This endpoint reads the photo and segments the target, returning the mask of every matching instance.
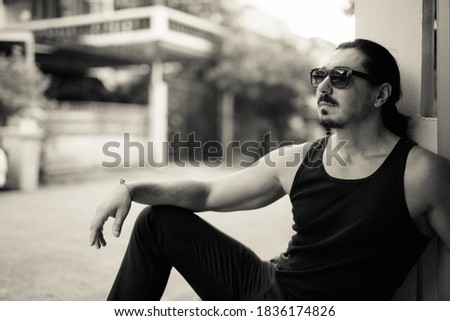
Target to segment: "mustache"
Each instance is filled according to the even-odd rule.
[[[326,94],[322,94],[318,99],[317,103],[320,104],[322,102],[326,103],[331,104],[337,105],[338,104],[336,100],[333,99],[330,95]]]

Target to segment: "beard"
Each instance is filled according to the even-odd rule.
[[[344,128],[344,124],[341,122],[334,120],[329,116],[327,111],[325,110],[320,110],[319,113],[319,117],[320,125],[326,129],[327,131],[331,129],[340,129]],[[332,97],[328,94],[323,94],[318,98],[317,103],[320,107],[320,102],[328,103],[336,106],[337,107],[339,106],[338,102]]]
[[[326,111],[322,111],[321,116],[319,120],[320,125],[326,129],[326,130],[335,129],[341,129],[345,127],[345,125],[342,121],[334,120],[330,117],[329,117],[327,112]]]
[[[333,129],[342,129],[344,128],[344,124],[340,123],[328,118],[326,118],[320,120],[320,125],[326,129],[326,130]]]

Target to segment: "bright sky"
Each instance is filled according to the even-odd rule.
[[[354,37],[354,18],[345,16],[342,9],[346,7],[348,2],[347,0],[243,0],[248,3],[266,12],[283,19],[291,30],[296,33],[307,38],[314,37],[319,37],[336,44],[353,39]]]

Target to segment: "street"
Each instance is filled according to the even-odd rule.
[[[112,220],[108,221],[105,227],[105,235],[108,245],[100,251],[89,246],[89,225],[98,204],[111,191],[123,176],[128,181],[160,180],[184,178],[196,178],[203,179],[231,173],[233,169],[201,167],[197,168],[182,168],[172,165],[168,168],[158,169],[130,169],[110,170],[87,180],[71,179],[62,183],[43,186],[34,192],[0,191],[0,300],[105,300],[123,256],[135,218],[143,206],[134,202],[120,238],[114,238],[111,233]],[[288,198],[284,197],[276,203],[261,209],[243,212],[223,213],[200,213],[200,216],[250,247],[264,259],[269,259],[284,251],[292,234],[290,204]],[[195,293],[178,273],[174,270],[171,275],[163,300],[200,300]]]

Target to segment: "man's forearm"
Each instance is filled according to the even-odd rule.
[[[127,184],[132,194],[133,201],[143,204],[154,205],[171,205],[180,207],[195,211],[202,211],[207,210],[206,205],[209,192],[208,191],[208,183],[194,180],[180,180],[178,181],[174,181],[150,183],[133,183]]]

